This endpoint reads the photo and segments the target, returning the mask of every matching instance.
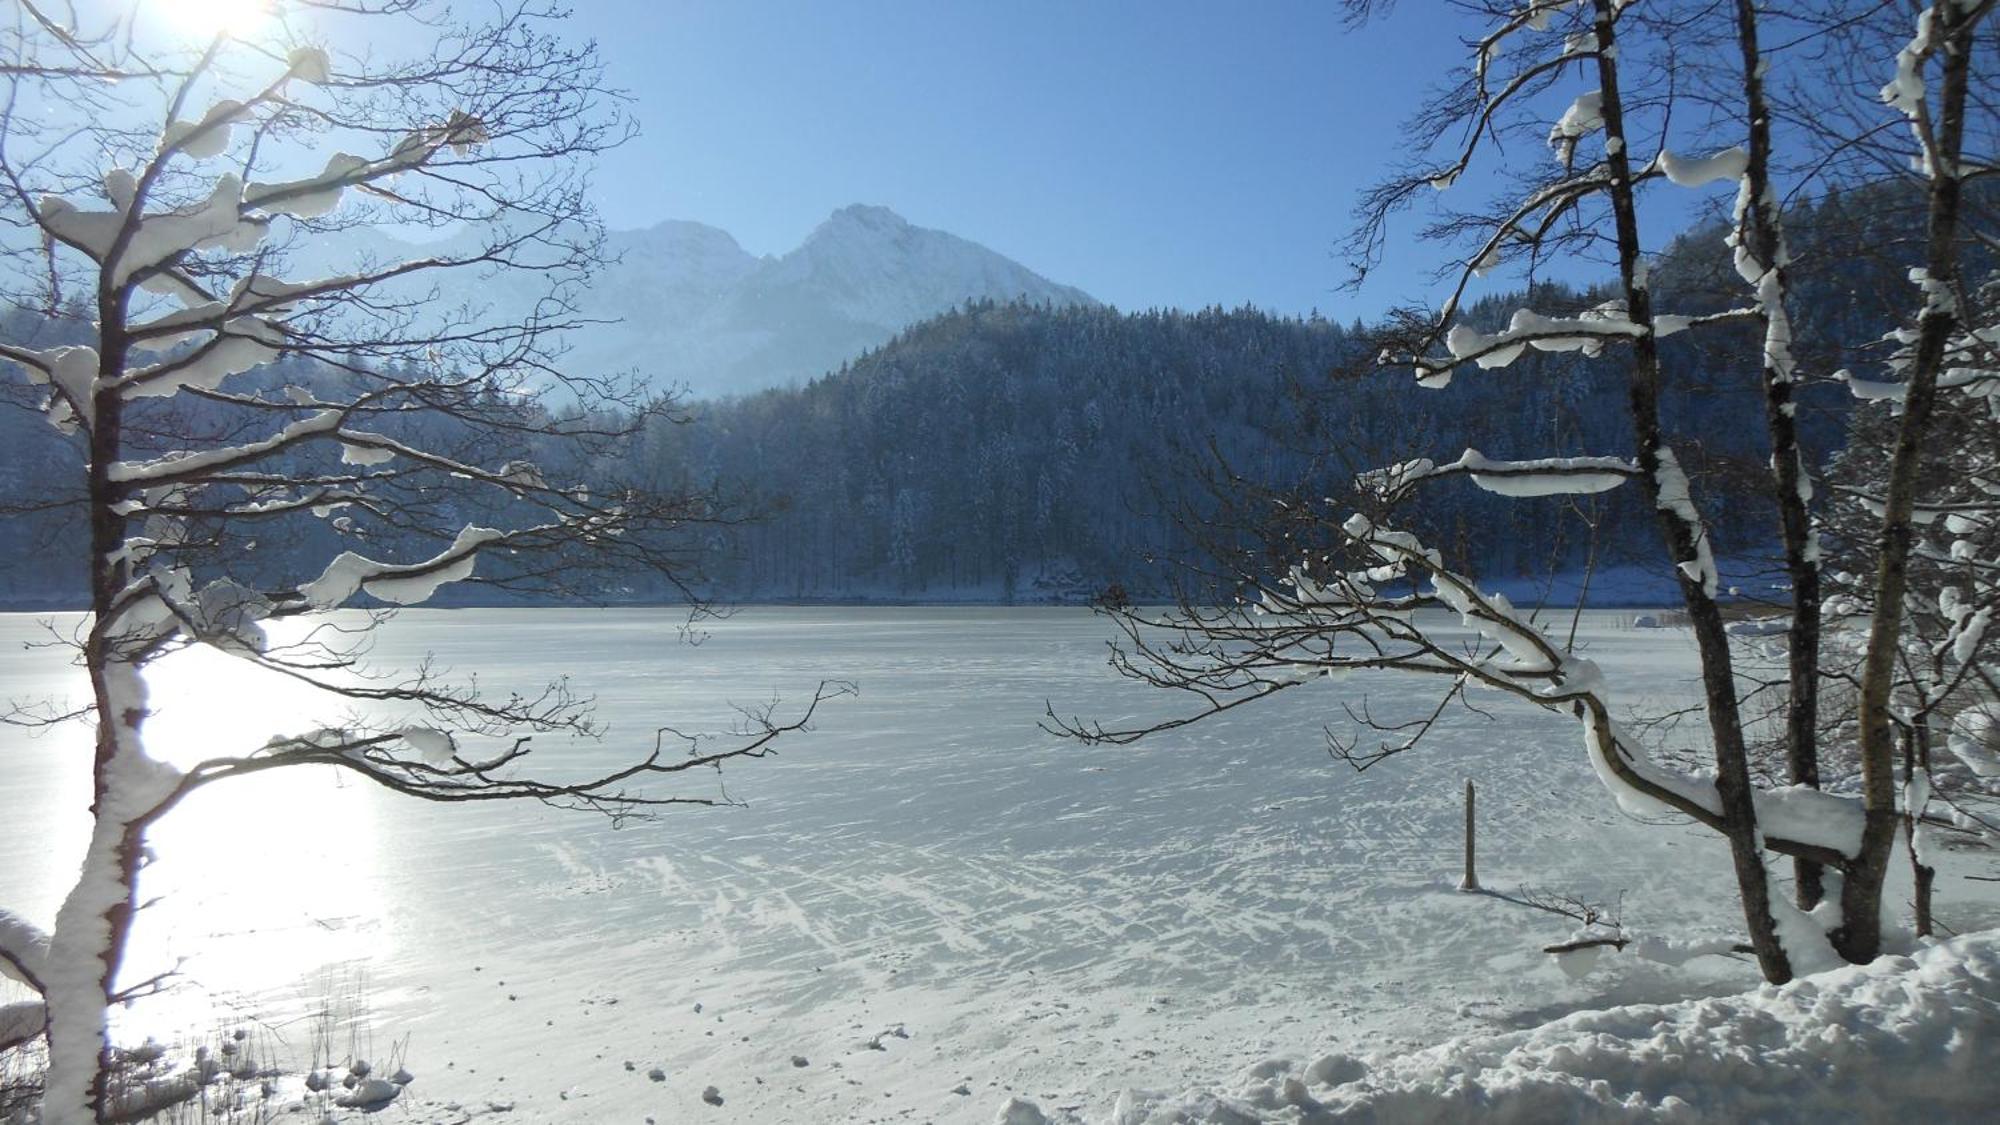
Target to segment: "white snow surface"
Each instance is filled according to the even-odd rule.
[[[1124,749],[1055,742],[1035,728],[1044,708],[1114,720],[1164,703],[1103,669],[1105,624],[1078,610],[750,608],[686,645],[671,611],[406,610],[378,637],[377,660],[478,672],[487,692],[530,692],[565,671],[598,700],[606,744],[534,743],[556,771],[628,761],[660,722],[718,730],[737,717],[729,705],[781,697],[780,715],[826,676],[856,679],[862,695],[824,710],[813,733],[723,777],[747,807],[680,813],[626,828],[529,804],[440,810],[317,770],[273,772],[195,793],[157,829],[129,971],[135,979],[179,963],[187,985],[113,1015],[116,1040],[171,1039],[252,1015],[307,1051],[321,1009],[332,1010],[336,1042],[401,1043],[417,1075],[389,1112],[412,1125],[679,1121],[730,1125],[911,1120],[989,1125],[1013,1098],[1048,1121],[1116,1122],[1119,1107],[1228,1106],[1292,1077],[1323,1106],[1351,1097],[1356,1120],[1393,1120],[1398,1097],[1434,1111],[1453,1088],[1609,1117],[1646,1112],[1591,1108],[1592,1080],[1729,1119],[1708,1097],[1719,1073],[1757,1098],[1795,1089],[1810,1045],[1768,1008],[1807,1002],[1797,987],[1765,1004],[1753,965],[1709,952],[1740,936],[1725,846],[1707,830],[1626,818],[1595,781],[1572,719],[1494,696],[1479,701],[1499,718],[1452,717],[1426,747],[1356,774],[1325,755],[1323,727],[1363,693],[1378,718],[1426,714],[1440,683],[1380,674],[1307,684],[1260,707]],[[46,928],[87,845],[89,731],[77,727],[34,739],[1,730],[0,905]],[[149,676],[150,745],[173,765],[351,718],[228,656],[196,649]],[[1931,1010],[1990,1045],[1996,1034],[1960,1004],[1943,965],[1830,992],[1826,1025],[1857,1044],[1827,1043],[1836,1090],[1865,1046],[1901,1069],[1894,1090],[1980,1082],[1913,1013]],[[1458,889],[1463,781],[1479,785],[1481,883],[1503,894],[1538,886],[1611,903],[1652,954],[1605,952],[1573,979],[1539,948],[1570,937],[1569,921]],[[1579,637],[1621,704],[1666,708],[1693,698],[1691,640],[1685,628],[1629,629],[1632,613],[1589,614]],[[34,615],[0,615],[0,681],[25,698],[78,690],[62,652],[18,643],[43,634]],[[1964,880],[1992,862],[1942,847],[1940,919],[1960,931],[2000,925],[2000,885]],[[1662,1051],[1708,1036],[1722,1053],[1688,1073],[1704,1090],[1668,1089],[1666,1057],[1645,1054],[1646,1013],[1666,1022]],[[425,716],[385,712],[376,725],[436,751]],[[1912,1047],[1889,1045],[1850,1006],[1872,996]],[[1424,1087],[1421,1059],[1478,1063]],[[1609,1008],[1555,1033],[1533,1030],[1580,1009]],[[1907,900],[1907,864],[1897,856],[1887,898]],[[1965,974],[1990,973],[1991,953],[1964,953]],[[1736,1058],[1765,1044],[1778,1071]],[[1314,1121],[1280,1106],[1247,1119]],[[1300,1060],[1233,1079],[1272,1057]],[[276,644],[301,622],[269,623]],[[0,981],[0,1006],[25,998]]]

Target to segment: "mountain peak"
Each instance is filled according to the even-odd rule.
[[[908,228],[910,224],[895,211],[885,206],[856,203],[837,209],[822,226],[841,225],[861,226],[868,229],[884,231],[895,231]]]
[[[836,210],[800,247],[776,260],[763,275],[764,294],[811,292],[818,307],[856,326],[868,326],[880,339],[963,301],[982,298],[1044,300],[1059,304],[1093,304],[1087,294],[1056,284],[992,250],[947,232],[913,225],[887,207],[856,204]]]
[[[670,219],[627,233],[634,241],[659,242],[695,242],[710,243],[741,249],[734,236],[725,230],[708,224],[690,220]]]
[[[951,233],[914,225],[886,206],[855,204],[836,209],[800,245],[778,256],[754,257],[725,231],[705,224],[675,220],[608,237],[617,261],[596,280],[580,305],[587,314],[616,322],[575,339],[568,361],[582,369],[624,371],[636,366],[659,386],[682,384],[703,395],[739,393],[815,377],[891,339],[897,332],[968,300],[1024,300],[1062,305],[1096,303],[1080,290],[1056,284],[1011,259]]]

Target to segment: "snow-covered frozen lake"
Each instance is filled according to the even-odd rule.
[[[1364,694],[1377,716],[1427,708],[1437,684],[1399,679],[1332,681],[1127,749],[1079,747],[1036,729],[1044,709],[1114,720],[1172,705],[1103,666],[1109,627],[1081,609],[750,608],[688,645],[672,611],[408,611],[381,633],[380,658],[410,662],[429,652],[493,690],[530,689],[561,673],[597,698],[608,739],[542,753],[625,759],[662,723],[718,729],[736,703],[801,703],[822,678],[853,680],[861,694],[823,709],[816,730],[722,776],[744,808],[681,811],[617,830],[601,818],[522,805],[441,808],[379,792],[321,770],[276,774],[198,794],[159,830],[137,954],[143,968],[186,958],[175,994],[123,1015],[129,1033],[256,1018],[302,1049],[324,1004],[350,1019],[338,1034],[379,1055],[403,1040],[420,1120],[463,1121],[506,1105],[533,1121],[988,1121],[1009,1092],[1095,1111],[1124,1085],[1178,1088],[1277,1052],[1426,1043],[1459,1031],[1526,1024],[1586,1003],[1675,997],[1754,984],[1751,966],[1715,958],[1673,977],[1639,967],[1570,980],[1537,951],[1569,924],[1492,898],[1458,894],[1462,780],[1481,785],[1481,878],[1502,891],[1534,886],[1623,902],[1626,924],[1683,937],[1734,929],[1726,853],[1703,833],[1628,821],[1595,784],[1571,722],[1491,699],[1496,721],[1458,717],[1427,746],[1358,775],[1326,754],[1323,729]],[[88,734],[81,727],[37,738],[0,731],[0,902],[46,923],[81,853]],[[252,745],[332,719],[219,656],[162,674],[153,735],[170,757]],[[1685,632],[1621,628],[1629,614],[1588,618],[1587,648],[1634,702],[1689,692],[1693,659]],[[58,650],[25,648],[43,617],[0,615],[0,682],[16,699],[65,695],[80,683]]]

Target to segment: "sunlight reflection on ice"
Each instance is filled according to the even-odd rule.
[[[140,916],[126,977],[135,981],[178,964],[182,982],[165,997],[147,1002],[126,1018],[146,1027],[182,1024],[229,998],[284,990],[333,965],[387,952],[386,902],[371,886],[368,873],[377,868],[374,807],[366,786],[328,767],[273,770],[200,789],[164,818],[149,838],[157,859],[141,875],[141,898],[153,900]],[[302,684],[207,647],[195,646],[151,667],[147,743],[152,754],[183,768],[210,756],[247,754],[276,734],[310,729],[336,717],[338,702]]]

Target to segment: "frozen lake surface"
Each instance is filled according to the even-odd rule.
[[[1481,784],[1481,879],[1500,891],[1533,886],[1623,903],[1628,926],[1684,938],[1736,929],[1726,851],[1708,834],[1624,819],[1593,779],[1572,722],[1493,698],[1494,722],[1461,714],[1423,747],[1358,775],[1326,754],[1324,729],[1364,695],[1377,716],[1423,713],[1439,685],[1411,679],[1329,681],[1131,748],[1083,748],[1036,729],[1045,707],[1111,722],[1173,705],[1105,668],[1108,625],[1077,609],[749,608],[688,645],[669,610],[407,611],[382,632],[376,657],[405,665],[429,653],[495,691],[529,690],[562,673],[598,699],[604,742],[542,748],[550,759],[629,760],[661,725],[726,727],[731,703],[800,705],[823,678],[859,685],[772,759],[735,765],[719,780],[748,807],[678,811],[618,830],[601,818],[531,806],[437,807],[379,792],[321,769],[274,774],[199,794],[159,829],[134,970],[184,963],[175,993],[120,1015],[127,1035],[257,1018],[294,1049],[309,1051],[322,1008],[338,1015],[336,1050],[403,1051],[419,1121],[989,1121],[1010,1092],[1098,1114],[1123,1086],[1180,1088],[1276,1053],[1423,1044],[1466,1030],[1526,1025],[1579,1006],[1736,990],[1756,982],[1752,966],[1712,957],[1676,974],[1629,966],[1572,981],[1537,951],[1570,924],[1493,898],[1458,894],[1462,781]],[[82,851],[88,731],[77,728],[37,738],[0,733],[0,903],[48,922]],[[153,736],[170,758],[249,747],[338,718],[216,656],[161,674]],[[1680,630],[1628,630],[1613,613],[1586,620],[1587,648],[1631,703],[1677,700],[1691,692],[1692,645]],[[0,616],[0,680],[15,698],[66,695],[81,682],[57,649],[22,649],[43,617]]]

